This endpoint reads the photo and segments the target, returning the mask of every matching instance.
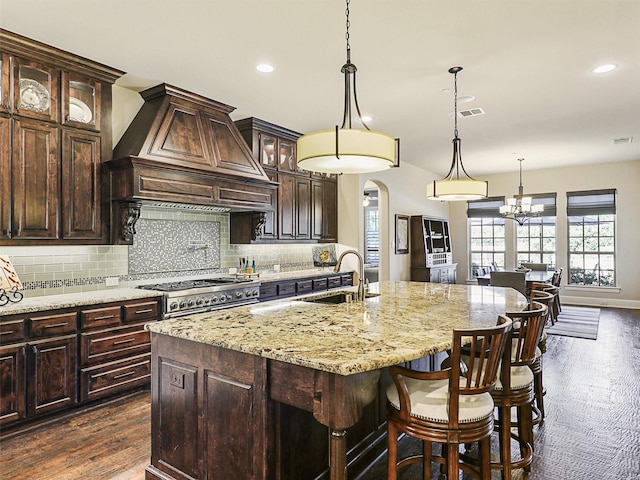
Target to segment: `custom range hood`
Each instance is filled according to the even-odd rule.
[[[217,211],[248,211],[265,212],[273,209],[271,199],[279,185],[271,181],[255,159],[229,115],[235,108],[166,84],[161,84],[139,93],[145,102],[114,150],[113,160],[106,161],[109,172],[112,215],[112,242],[118,244],[131,244],[141,206],[147,204]]]

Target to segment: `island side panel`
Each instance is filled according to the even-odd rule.
[[[146,472],[146,479],[249,479],[266,480],[268,476],[268,438],[271,427],[268,423],[266,389],[266,360],[259,357],[160,334],[152,334],[152,458]]]

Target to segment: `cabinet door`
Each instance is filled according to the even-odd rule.
[[[14,146],[12,173],[13,185],[13,197],[12,238],[29,239],[59,239],[58,223],[59,209],[59,175],[58,128],[39,122],[23,119],[14,119]]]
[[[25,344],[2,348],[0,350],[0,425],[4,425],[24,418],[26,413],[25,396]]]
[[[337,184],[332,181],[324,181],[323,184],[322,211],[322,222],[323,226],[322,233],[322,240],[327,241],[337,241],[338,225]]]
[[[50,412],[73,405],[77,402],[76,351],[77,338],[75,334],[28,344],[28,376],[27,395],[28,401],[27,410],[30,415],[38,415]]]
[[[271,195],[271,205],[274,211],[266,212],[266,220],[263,232],[262,239],[278,239],[278,190],[274,190]],[[277,181],[277,174],[274,172],[266,171],[268,178],[273,181]]]
[[[59,82],[59,70],[38,62],[28,61],[14,56],[13,91],[15,102],[13,111],[22,116],[27,116],[45,120],[58,122]]]
[[[311,181],[311,238],[317,240],[322,239],[324,235],[323,224],[324,226],[323,215],[323,204],[324,186],[322,181]]]
[[[10,139],[11,135],[11,118],[0,116],[0,240],[10,238],[10,222],[11,190],[11,147]]]
[[[303,178],[296,178],[295,181],[296,205],[295,209],[296,215],[295,221],[296,233],[295,237],[298,239],[310,239],[311,235],[311,206],[310,201],[311,197],[310,184],[310,180]]]
[[[63,231],[63,239],[100,239],[102,235],[101,214],[101,167],[100,154],[101,148],[99,135],[81,131],[63,130],[62,143],[62,175]]]
[[[275,136],[261,132],[258,133],[259,151],[259,157],[258,159],[263,168],[277,169],[276,152],[276,148],[277,141]]]
[[[277,179],[280,183],[278,190],[278,233],[279,239],[294,239],[296,235],[296,230],[295,226],[296,218],[295,212],[296,206],[296,192],[295,183],[296,179],[293,175],[279,174]]]
[[[278,139],[278,170],[290,173],[297,171],[296,148],[296,142],[294,141],[282,139]]]

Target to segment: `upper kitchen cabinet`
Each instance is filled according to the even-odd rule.
[[[0,29],[0,154],[0,245],[100,244],[108,242],[108,209],[103,208],[103,186],[102,163],[112,157],[111,104],[111,86],[123,72],[10,32]]]
[[[298,168],[297,163],[296,143],[301,134],[285,128],[254,117],[235,121],[236,125],[242,136],[251,149],[254,157],[264,169],[270,169],[285,173],[293,173],[308,177],[310,173]]]
[[[231,214],[230,232],[230,243],[255,243],[304,242],[308,241],[321,242],[335,241],[337,237],[337,176],[312,174],[299,168],[296,159],[296,143],[301,134],[277,125],[253,117],[236,121],[236,126],[249,146],[255,158],[278,184],[277,197],[272,199],[274,210],[265,214]]]

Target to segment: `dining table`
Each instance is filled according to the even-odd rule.
[[[533,283],[550,283],[552,279],[555,272],[552,270],[541,271],[535,270],[530,270],[525,272],[525,280],[528,287]],[[476,277],[479,286],[480,285],[486,286],[490,285],[490,272],[483,275]],[[511,270],[516,272],[519,270]]]

